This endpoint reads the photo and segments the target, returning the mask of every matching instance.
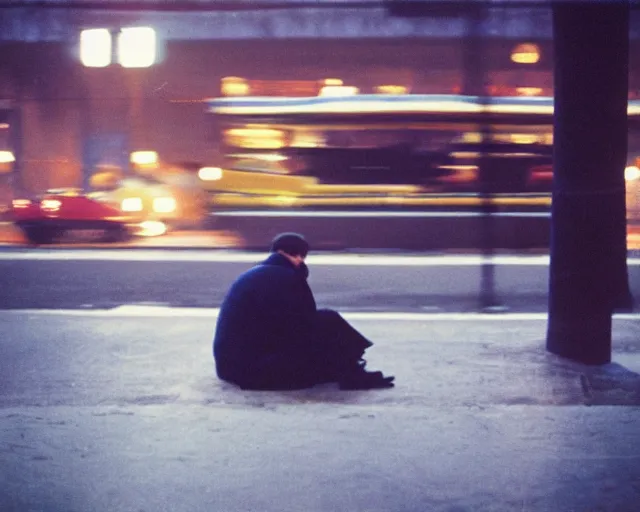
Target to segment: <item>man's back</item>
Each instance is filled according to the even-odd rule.
[[[216,368],[219,377],[243,386],[258,378],[275,364],[303,353],[306,341],[310,335],[315,311],[315,301],[303,275],[281,254],[272,254],[265,261],[241,275],[232,285],[220,309],[213,345]]]

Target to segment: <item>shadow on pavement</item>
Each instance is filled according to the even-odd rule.
[[[497,406],[567,406],[574,405],[597,406],[640,406],[640,374],[618,363],[595,367],[573,362],[546,352],[542,343],[528,343],[526,347],[511,348],[492,344],[465,344],[461,350],[439,345],[439,356],[422,348],[419,361],[411,359],[411,353],[378,355],[376,361],[387,361],[389,364],[375,364],[374,368],[396,375],[396,387],[388,390],[342,391],[334,384],[326,384],[309,389],[286,392],[268,391],[245,391],[212,377],[195,385],[205,395],[204,402],[211,405],[231,405],[275,409],[285,405],[324,404],[329,405],[388,405],[436,407],[443,406],[484,407]],[[640,363],[640,354],[634,361]]]
[[[640,405],[640,374],[632,371],[617,363],[611,363],[601,367],[589,368],[585,373],[581,375],[581,382],[585,395],[587,405]]]

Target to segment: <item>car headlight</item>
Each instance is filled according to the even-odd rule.
[[[153,200],[153,208],[154,212],[159,213],[170,213],[175,211],[177,206],[174,197],[160,197]]]
[[[121,210],[125,212],[138,212],[143,210],[143,203],[141,197],[130,197],[122,200],[121,205]]]
[[[16,199],[12,201],[12,207],[16,209],[27,208],[32,204],[30,200],[26,199]]]
[[[42,210],[50,212],[54,212],[59,210],[62,202],[56,199],[43,199],[40,204]]]
[[[141,230],[139,234],[143,236],[150,237],[159,236],[166,233],[167,229],[166,225],[162,222],[158,221],[145,221],[140,224]]]

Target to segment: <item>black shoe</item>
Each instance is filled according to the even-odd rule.
[[[357,372],[345,377],[339,381],[339,388],[342,390],[358,390],[375,389],[390,388],[394,386],[394,376],[385,376],[379,371],[370,372],[364,371]]]

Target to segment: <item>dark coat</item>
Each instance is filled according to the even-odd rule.
[[[217,374],[222,379],[236,384],[245,389],[291,389],[307,387],[318,382],[318,376],[314,372],[313,352],[308,349],[313,342],[316,317],[316,303],[307,282],[307,268],[303,265],[297,269],[285,256],[274,253],[261,263],[239,276],[232,285],[222,304],[216,326],[213,348]]]

